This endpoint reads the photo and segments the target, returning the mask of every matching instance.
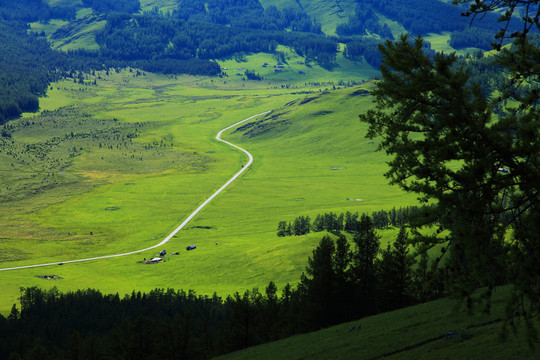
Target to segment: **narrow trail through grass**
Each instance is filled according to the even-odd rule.
[[[226,131],[252,119],[270,113],[271,111],[261,113],[257,114],[238,122],[223,129],[216,134],[216,140],[220,141],[245,153],[248,157],[248,162],[242,166],[241,170],[236,173],[222,186],[208,198],[198,207],[175,229],[164,239],[157,244],[147,248],[142,249],[118,254],[64,261],[57,261],[49,263],[29,265],[23,266],[0,269],[0,271],[5,271],[41,267],[62,264],[74,263],[119,257],[138,253],[154,249],[163,246],[168,242],[183,228],[207,205],[244,172],[246,171],[253,162],[253,156],[246,150],[225,140],[221,139],[222,134]]]

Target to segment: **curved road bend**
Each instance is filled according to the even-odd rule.
[[[222,134],[226,131],[256,117],[270,113],[272,111],[267,111],[250,117],[234,124],[223,129],[216,135],[216,139],[245,153],[248,157],[248,162],[230,179],[207,199],[195,210],[174,230],[164,239],[156,245],[143,249],[117,254],[82,259],[62,261],[58,261],[49,263],[23,266],[8,268],[2,268],[0,271],[5,271],[30,268],[41,267],[53,265],[90,261],[95,260],[118,257],[139,253],[160,247],[168,242],[183,228],[209,203],[244,172],[253,163],[253,156],[246,150],[225,140],[221,139]]]

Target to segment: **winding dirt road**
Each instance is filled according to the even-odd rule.
[[[49,266],[53,265],[73,263],[90,261],[111,258],[124,256],[138,253],[161,247],[168,242],[183,228],[209,203],[235,180],[244,172],[246,171],[253,161],[253,156],[246,150],[225,140],[221,139],[222,134],[226,131],[259,116],[268,114],[272,111],[267,111],[250,117],[225,128],[218,132],[216,139],[245,153],[248,157],[248,162],[230,179],[207,199],[195,210],[173,231],[159,243],[150,247],[138,250],[117,254],[82,259],[62,261],[57,261],[49,263],[30,265],[0,269],[0,271],[6,271],[31,268]]]

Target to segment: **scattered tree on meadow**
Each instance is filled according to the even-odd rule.
[[[288,236],[290,235],[287,230],[287,222],[285,221],[281,221],[278,225],[277,232],[277,236],[280,237]]]
[[[310,232],[311,228],[311,223],[310,218],[309,216],[303,217],[305,216],[300,216],[295,219],[293,225],[292,231],[295,236],[305,235],[306,234]]]
[[[305,234],[311,231],[316,232],[327,231],[336,234],[342,231],[352,234],[358,232],[359,226],[358,213],[347,212],[338,214],[332,212],[328,213],[318,214],[315,218],[312,224],[310,224],[310,217],[298,216],[294,221],[299,236]],[[388,211],[382,210],[372,212],[370,218],[375,229],[384,229],[391,226],[396,227],[405,226],[419,216],[425,213],[430,213],[432,205],[425,205],[420,207],[414,206],[401,207],[397,209],[395,207]],[[293,234],[297,235],[296,231],[289,232],[285,221],[278,223],[277,236],[289,236]]]
[[[264,79],[259,73],[255,73],[255,71],[252,71],[248,69],[246,70],[245,70],[244,74],[248,80],[251,80],[260,81]]]

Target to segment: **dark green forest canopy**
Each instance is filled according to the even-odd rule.
[[[285,10],[281,12],[274,8],[264,10],[258,1],[241,2],[237,1],[222,2],[216,1],[210,3],[210,12],[196,21],[146,15],[132,15],[127,13],[137,12],[140,7],[139,1],[126,2],[97,0],[82,2],[87,6],[91,6],[94,11],[106,13],[107,24],[104,30],[95,36],[100,48],[96,53],[83,50],[72,51],[67,54],[53,51],[49,48],[45,39],[27,32],[27,21],[47,21],[53,18],[74,19],[76,10],[82,5],[67,5],[63,2],[51,7],[42,0],[24,0],[17,2],[0,0],[1,36],[3,40],[0,45],[4,59],[0,67],[0,79],[3,85],[0,106],[0,123],[20,115],[22,111],[36,111],[39,105],[37,97],[44,94],[49,83],[57,79],[61,71],[81,71],[106,67],[137,67],[147,71],[167,73],[217,76],[221,71],[219,65],[211,60],[242,53],[273,52],[278,44],[290,46],[301,55],[324,66],[331,66],[337,51],[337,42],[320,34],[314,35],[301,32],[284,32],[284,28],[320,33],[320,27],[302,12]],[[274,24],[265,29],[256,26],[252,19],[257,19],[261,12],[269,21],[257,21],[257,24]],[[180,3],[180,9],[188,3]]]
[[[379,239],[368,216],[362,215],[352,241],[339,234],[335,240],[328,236],[324,236],[307,261],[306,269],[296,289],[288,284],[281,290],[271,281],[263,290],[256,288],[222,298],[218,296],[199,296],[193,291],[180,291],[156,289],[147,293],[135,292],[122,298],[117,294],[106,295],[96,290],[87,289],[63,294],[56,289],[42,290],[35,287],[21,289],[20,307],[14,306],[8,318],[0,317],[0,353],[16,358],[67,359],[91,357],[104,358],[112,355],[116,358],[152,358],[153,354],[160,353],[160,358],[183,359],[207,359],[217,355],[343,322],[444,296],[444,274],[431,272],[427,258],[421,259],[417,269],[413,269],[414,260],[407,247],[408,235],[406,229],[401,228],[394,245],[380,251]]]
[[[31,22],[32,21],[45,21],[52,18],[70,20],[74,19],[76,14],[76,5],[66,5],[62,4],[52,7],[47,4],[42,0],[0,0],[0,19],[7,20],[14,20]]]
[[[106,13],[110,12],[114,12],[135,13],[141,9],[139,0],[83,0],[82,1],[83,4],[91,8],[96,12]]]
[[[494,34],[504,25],[498,22],[498,16],[493,14],[486,14],[480,22],[471,22],[470,18],[463,16],[467,8],[454,6],[447,2],[428,0],[413,0],[409,1],[389,0],[363,0],[357,2],[354,14],[349,16],[348,21],[337,26],[336,33],[342,36],[353,36],[357,35],[364,36],[370,33],[379,35],[382,39],[393,39],[392,33],[388,25],[380,20],[376,14],[380,14],[401,24],[413,37],[419,34],[438,33],[445,31],[451,31],[451,38],[450,45],[457,49],[472,47],[490,50]],[[509,25],[509,31],[515,31],[518,27],[519,22],[513,19]]]
[[[498,16],[494,14],[486,14],[481,21],[471,23],[471,19],[461,15],[466,11],[466,7],[455,6],[447,2],[442,1],[424,0],[410,0],[406,1],[392,0],[362,0],[361,2],[365,8],[371,7],[385,16],[401,23],[413,36],[435,32],[463,30],[472,25],[472,26],[494,32],[498,31],[500,24],[497,22]],[[518,26],[518,21],[513,21],[511,26],[514,28]]]
[[[116,14],[107,15],[107,24],[104,30],[97,35],[96,39],[100,47],[100,54],[106,57],[121,60],[180,59],[213,59],[226,57],[239,53],[264,52],[273,52],[278,44],[291,46],[300,54],[324,65],[332,61],[337,51],[337,41],[322,35],[316,35],[299,32],[269,31],[232,27],[218,24],[196,21],[189,21],[140,15]]]
[[[293,31],[321,33],[321,29],[320,25],[310,17],[302,9],[296,9],[286,8],[280,11],[274,5],[264,9],[259,0],[180,0],[178,4],[177,10],[173,12],[173,16],[180,19],[198,21],[211,22],[217,24],[227,25],[244,28],[270,30],[283,30],[288,29]]]
[[[387,24],[381,24],[381,22],[378,18],[374,9],[374,7],[363,1],[359,1],[356,5],[354,14],[350,15],[347,23],[339,24],[336,28],[336,33],[343,36],[360,35],[365,35],[369,32],[377,34],[383,38],[394,39],[390,29]]]
[[[55,72],[50,70],[55,68],[57,62],[62,55],[52,51],[45,40],[33,34],[27,34],[25,25],[19,22],[10,22],[0,21],[0,125],[8,119],[21,115],[21,111],[35,111],[39,108],[38,96],[45,94],[48,84],[58,78]]]
[[[489,35],[493,27],[493,17],[484,20],[473,28],[467,28],[470,21],[460,15],[461,10],[444,2],[415,0],[404,5],[394,0],[358,2],[355,11],[348,23],[337,26],[340,38],[328,37],[321,34],[320,25],[301,9],[278,9],[272,5],[264,9],[259,0],[211,0],[179,1],[176,10],[163,17],[158,13],[132,14],[140,11],[140,1],[85,0],[81,2],[60,2],[49,5],[44,0],[28,0],[14,1],[0,0],[0,21],[17,21],[16,26],[6,25],[2,27],[5,39],[1,46],[7,60],[2,66],[3,92],[0,121],[17,116],[23,111],[37,110],[37,96],[43,94],[49,82],[57,78],[59,71],[80,71],[105,67],[119,67],[130,66],[153,72],[218,76],[222,71],[215,60],[246,53],[274,52],[278,44],[288,46],[305,58],[307,63],[314,62],[329,69],[334,67],[339,42],[346,44],[344,55],[354,61],[365,59],[372,66],[379,67],[380,55],[376,47],[381,41],[372,36],[363,36],[368,32],[377,34],[382,38],[393,38],[389,27],[378,20],[378,13],[402,23],[410,31],[452,30],[451,41],[456,47],[477,46],[485,49],[490,46]],[[106,19],[106,27],[95,35],[100,50],[93,52],[82,50],[72,51],[66,55],[46,49],[45,40],[30,34],[25,35],[22,30],[27,22],[36,21],[45,22],[53,18],[74,19],[76,11],[87,5]],[[28,70],[28,63],[38,63],[42,65]],[[18,42],[22,44],[20,48],[10,45]]]

